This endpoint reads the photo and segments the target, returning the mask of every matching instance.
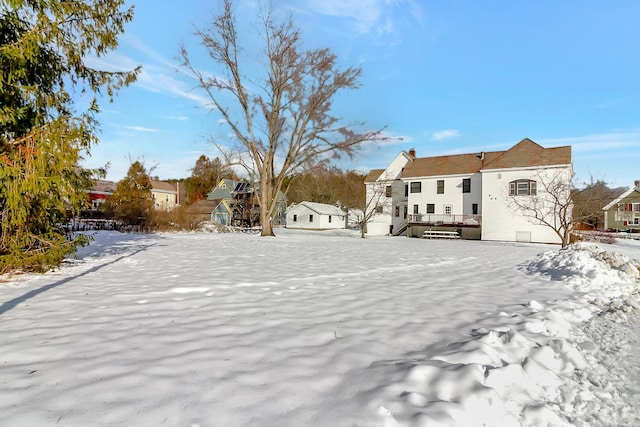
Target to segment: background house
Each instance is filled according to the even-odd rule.
[[[178,198],[179,184],[177,183],[173,184],[168,182],[153,180],[151,180],[152,188],[151,190],[155,208],[161,210],[174,210],[178,205]]]
[[[571,146],[545,148],[526,138],[508,150],[435,157],[415,158],[415,152],[402,153],[396,157],[386,169],[371,172],[365,181],[369,208],[375,208],[377,212],[366,225],[369,234],[394,234],[405,233],[410,236],[421,236],[426,229],[439,229],[457,231],[463,238],[489,240],[560,243],[560,237],[550,228],[536,223],[515,210],[513,201],[538,203],[544,199],[545,180],[553,179],[569,189],[572,175]],[[369,203],[372,200],[380,200],[377,204]]]
[[[623,230],[640,231],[640,181],[635,181],[634,185],[612,201],[603,208],[605,229],[618,231]]]
[[[229,179],[221,179],[217,186],[208,194],[207,200],[216,201],[212,220],[223,225],[228,225],[240,227],[252,227],[260,225],[260,211],[254,187],[251,183],[243,181],[236,181]],[[278,207],[272,220],[274,226],[285,225],[286,201],[284,194],[279,193],[280,201],[279,199]]]
[[[306,229],[313,229],[317,230],[326,229],[341,229],[345,228],[347,223],[346,219],[347,215],[344,211],[336,206],[319,203],[303,201],[297,204],[291,205],[286,211],[286,222],[287,228]]]
[[[102,216],[100,209],[100,207],[106,200],[115,191],[116,183],[112,181],[102,180],[96,180],[95,184],[93,185],[91,189],[87,191],[90,203],[90,207],[86,210],[82,212],[82,217],[91,218],[98,218]]]

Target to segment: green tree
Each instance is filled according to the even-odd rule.
[[[98,105],[95,97],[103,90],[109,98],[121,87],[134,81],[138,70],[127,72],[111,72],[96,70],[85,64],[88,56],[100,56],[117,46],[117,38],[133,15],[132,8],[121,10],[125,0],[54,1],[7,0],[0,5],[0,272],[16,268],[43,270],[57,264],[86,240],[79,238],[67,240],[61,227],[66,213],[80,210],[86,200],[86,192],[99,170],[84,170],[77,164],[96,142]],[[71,95],[75,92],[95,94],[83,112],[77,112]]]
[[[232,159],[246,170],[251,180],[256,183],[263,236],[273,236],[272,219],[279,204],[278,193],[289,176],[330,157],[351,156],[359,144],[366,141],[383,139],[380,131],[356,132],[353,126],[342,125],[340,119],[332,114],[333,99],[345,90],[357,88],[362,69],[355,67],[340,69],[336,56],[328,49],[303,50],[300,31],[290,19],[278,22],[269,10],[262,15],[260,34],[264,43],[257,58],[250,50],[243,49],[231,0],[224,0],[222,11],[208,30],[201,30],[197,32],[214,65],[214,69],[204,72],[191,62],[187,49],[182,47],[183,64],[194,76],[211,101],[212,108],[231,132],[238,144],[235,148],[217,144],[226,159]],[[258,70],[255,64],[264,64],[264,69]]]
[[[192,173],[190,177],[185,180],[185,184],[187,191],[187,200],[191,203],[204,198],[219,182],[221,178],[232,178],[233,172],[228,166],[223,165],[222,161],[216,156],[212,161],[206,155],[201,155],[196,162],[194,167],[191,169]]]
[[[126,176],[123,180],[119,181],[113,194],[107,198],[104,204],[104,210],[106,215],[121,222],[126,225],[135,225],[144,228],[146,221],[150,216],[154,207],[154,202],[151,189],[152,189],[151,180],[143,164],[138,161],[134,161],[131,165]]]

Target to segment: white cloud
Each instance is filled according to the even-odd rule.
[[[397,30],[402,25],[398,25],[395,18],[398,12],[404,14],[408,11],[411,16],[417,21],[421,23],[423,19],[423,15],[422,8],[419,3],[414,0],[360,0],[356,1],[334,0],[311,0],[308,7],[314,12],[329,16],[343,18],[350,21],[354,24],[353,29],[360,34],[397,34]]]
[[[153,128],[149,128],[141,126],[137,126],[133,125],[135,126],[127,126],[124,128],[140,132],[157,132],[160,130]]]
[[[447,130],[443,130],[435,132],[431,134],[430,139],[433,141],[440,141],[446,139],[460,136],[462,134],[457,130],[449,129]]]

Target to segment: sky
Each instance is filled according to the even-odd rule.
[[[314,426],[501,426],[637,426],[640,422],[640,367],[637,360],[640,338],[637,316],[640,242],[620,239],[612,244],[577,244],[562,250],[556,245],[460,240],[453,241],[379,237],[359,238],[358,230],[314,231],[279,229],[277,239],[242,233],[141,233],[98,232],[90,245],[79,249],[78,255],[50,273],[6,276],[0,286],[0,411],[3,427],[54,426]]]
[[[305,48],[329,48],[336,54],[342,67],[357,66],[363,70],[359,89],[338,94],[333,111],[346,123],[365,122],[369,130],[384,128],[391,141],[363,146],[354,158],[340,161],[338,167],[363,171],[385,167],[402,150],[416,149],[418,157],[505,150],[527,137],[545,147],[571,145],[577,184],[599,178],[613,187],[630,187],[640,175],[635,166],[640,158],[640,28],[635,21],[640,14],[640,3],[634,0],[509,2],[386,0],[277,0],[272,2],[277,14],[290,14],[301,29]],[[199,155],[220,156],[210,138],[226,135],[206,97],[179,62],[180,44],[185,45],[198,68],[212,74],[217,70],[194,34],[196,28],[206,28],[220,9],[216,1],[160,2],[148,0],[128,2],[135,7],[135,18],[126,27],[117,51],[91,61],[108,69],[129,69],[142,64],[142,72],[135,84],[121,90],[112,103],[102,102],[100,141],[84,164],[93,168],[109,163],[108,180],[122,179],[132,160],[142,160],[159,179],[187,178]],[[255,0],[241,0],[236,3],[243,38],[250,43],[260,43],[256,28],[259,3]]]

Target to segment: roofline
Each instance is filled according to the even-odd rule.
[[[303,201],[296,204],[294,204],[289,207],[285,210],[285,213],[292,209],[297,207],[301,205],[304,205],[309,209],[320,215],[323,215],[323,213],[314,208],[307,203],[317,203],[319,202],[313,202]],[[330,206],[334,206],[332,205],[318,203],[323,205]],[[324,214],[328,215],[332,215],[333,214],[327,213]]]
[[[565,164],[543,165],[532,166],[522,167],[500,168],[491,169],[493,168],[482,168],[477,171],[481,173],[484,172],[508,171],[519,170],[535,170],[543,168],[564,168],[568,167],[572,169],[572,163],[563,163]]]
[[[603,211],[611,209],[613,205],[619,202],[623,199],[628,196],[634,191],[636,191],[640,192],[640,188],[636,187],[630,187],[630,188],[608,204],[603,207],[602,209]]]

